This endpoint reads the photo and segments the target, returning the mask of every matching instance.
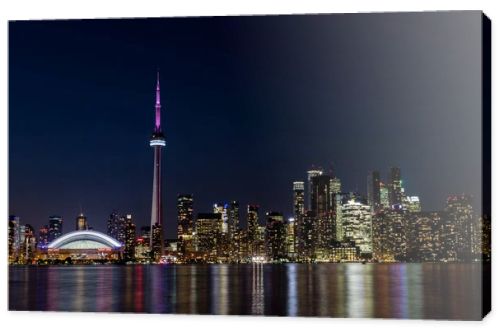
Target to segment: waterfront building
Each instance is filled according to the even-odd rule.
[[[16,263],[19,253],[20,243],[20,224],[18,216],[11,215],[9,216],[8,235],[8,245],[9,263]]]
[[[146,238],[142,236],[136,238],[135,243],[134,257],[136,262],[149,262],[151,258],[150,252],[151,252],[149,240],[149,229],[148,231],[148,237]]]
[[[311,178],[311,185],[312,189],[311,200],[311,211],[314,212],[316,218],[315,223],[315,250],[317,258],[327,258],[331,244],[335,239],[336,230],[335,225],[334,201],[330,187],[331,176],[323,174]]]
[[[54,215],[49,217],[49,237],[48,241],[51,242],[58,238],[59,237],[63,234],[63,221],[62,217]]]
[[[360,257],[360,249],[356,245],[354,241],[350,240],[346,241],[341,241],[343,242],[336,241],[333,243],[332,250],[332,254],[329,261],[338,262],[349,262],[358,261]]]
[[[409,212],[405,217],[407,248],[406,261],[413,262],[432,262],[441,260],[442,249],[441,248],[442,243],[440,239],[440,232],[443,219],[442,220],[443,215],[439,212],[421,212],[413,213]]]
[[[296,228],[297,230],[297,225],[294,218],[289,218],[287,223],[286,226],[286,239],[287,257],[292,260],[295,260],[297,257],[297,235]]]
[[[135,259],[136,234],[136,226],[133,222],[132,217],[129,213],[126,217],[125,222],[125,236],[124,251],[124,255],[125,259],[130,261]]]
[[[380,182],[380,203],[381,209],[388,209],[390,208],[389,195],[389,190],[387,185],[382,182]]]
[[[452,225],[456,226],[457,237],[456,248],[458,261],[470,261],[472,258],[472,241],[473,235],[472,230],[474,222],[473,218],[472,199],[469,195],[455,195],[448,197],[445,212],[447,213],[447,217]]]
[[[195,251],[194,235],[195,229],[194,223],[193,208],[193,195],[189,194],[180,194],[177,198],[177,236],[179,244],[178,245],[178,250],[182,256]]]
[[[150,141],[150,145],[154,150],[154,162],[153,181],[152,202],[150,230],[151,232],[150,243],[150,247],[152,251],[152,257],[154,261],[158,261],[163,254],[164,243],[163,232],[162,188],[162,170],[161,166],[162,158],[162,150],[166,143],[163,131],[161,125],[161,107],[159,71],[157,74],[156,90],[155,113],[155,124],[152,136]]]
[[[266,215],[265,240],[266,255],[268,260],[274,262],[280,262],[284,261],[287,257],[287,231],[284,220],[283,214],[279,212],[267,212]]]
[[[83,213],[81,213],[76,217],[75,230],[79,231],[80,230],[86,230],[88,229],[87,218]]]
[[[300,225],[297,225],[297,233],[298,237],[297,244],[297,258],[299,262],[312,262],[315,258],[315,231],[314,226],[316,218],[314,212],[310,211],[306,211],[304,215]]]
[[[196,220],[196,227],[197,249],[204,254],[206,260],[212,262],[216,261],[218,256],[218,248],[220,240],[221,233],[222,219],[222,215],[219,213],[198,213]]]
[[[361,255],[367,257],[371,256],[372,252],[372,222],[371,207],[355,199],[350,199],[341,206],[342,218],[342,224],[344,239],[354,241],[356,246],[359,247]]]
[[[67,261],[69,257],[72,263],[79,262],[83,263],[97,261],[108,261],[119,260],[123,251],[123,245],[115,239],[103,233],[89,230],[80,230],[64,234],[55,240],[48,244],[46,248],[41,250],[40,257],[45,259],[54,260],[62,260]]]
[[[247,254],[251,257],[256,256],[260,254],[259,250],[261,246],[260,245],[259,218],[259,205],[247,205],[247,242],[249,249]]]

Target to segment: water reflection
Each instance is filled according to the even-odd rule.
[[[350,317],[479,319],[481,310],[481,266],[477,264],[295,264],[278,265],[255,264],[249,265],[109,266],[93,266],[9,267],[9,306],[10,310],[101,311],[164,313],[240,314],[267,315]]]

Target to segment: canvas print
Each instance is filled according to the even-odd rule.
[[[9,139],[8,304],[11,311],[101,312],[416,319],[481,320],[490,310],[491,221],[490,216],[491,133],[490,118],[490,20],[480,11],[445,12],[198,17],[9,21]]]

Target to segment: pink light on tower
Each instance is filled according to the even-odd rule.
[[[155,107],[156,114],[155,112],[155,131],[157,132],[161,132],[161,110],[160,93],[160,89],[159,70],[157,73],[156,98],[156,102]]]

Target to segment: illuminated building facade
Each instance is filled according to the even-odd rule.
[[[457,257],[459,261],[470,261],[472,257],[472,242],[473,234],[472,230],[474,222],[473,220],[472,199],[470,196],[464,195],[457,195],[453,196],[448,196],[445,212],[447,213],[447,217],[452,225],[456,226],[457,238],[456,248],[457,252]]]
[[[358,261],[360,257],[360,249],[356,245],[354,241],[346,241],[338,242],[340,241],[335,241],[332,246],[332,253],[330,261],[337,262],[349,262]]]
[[[177,236],[179,244],[178,247],[179,252],[184,255],[185,254],[195,251],[194,235],[195,229],[194,223],[193,204],[193,196],[190,194],[180,194],[177,198]]]
[[[75,226],[75,230],[79,231],[88,229],[87,218],[83,213],[81,213],[77,216]]]
[[[136,226],[133,222],[132,217],[130,214],[126,216],[125,221],[125,232],[124,253],[124,257],[125,259],[130,261],[135,259],[136,234]]]
[[[49,237],[48,241],[51,242],[53,241],[63,234],[63,221],[62,217],[58,216],[50,216],[49,219]]]
[[[315,259],[315,230],[314,226],[316,219],[315,213],[309,210],[305,212],[301,224],[297,226],[297,258],[299,262],[309,262]]]
[[[295,260],[297,256],[297,235],[296,228],[297,230],[297,225],[294,218],[289,218],[286,225],[286,239],[287,257],[292,260]]]
[[[346,240],[354,241],[356,246],[359,247],[361,254],[365,256],[371,255],[372,251],[372,222],[371,207],[355,199],[351,199],[341,205],[342,219],[343,233]]]
[[[403,199],[403,205],[404,209],[411,213],[417,213],[422,211],[421,206],[420,200],[418,196],[405,196]]]
[[[123,244],[125,243],[126,236],[125,229],[126,225],[125,218],[116,212],[114,210],[110,215],[107,224],[107,231],[108,235],[117,240]]]
[[[335,239],[336,230],[335,226],[334,201],[330,187],[331,176],[323,174],[311,178],[312,193],[311,196],[311,206],[310,210],[314,213],[316,218],[315,225],[315,246],[316,256],[319,258],[327,258],[331,244]]]
[[[283,214],[279,212],[267,212],[266,215],[265,240],[266,255],[268,260],[274,262],[281,262],[287,258],[287,229],[284,220]]]
[[[219,213],[198,213],[196,221],[196,228],[197,248],[199,252],[203,253],[207,260],[212,262],[217,260],[218,254],[218,249],[221,232],[222,220],[222,215]]]
[[[396,167],[392,167],[390,170],[389,175],[388,189],[389,201],[390,206],[397,205],[402,205],[402,186],[401,173],[400,168]]]
[[[259,205],[247,205],[247,238],[248,254],[250,257],[260,255],[261,239],[259,229]]]
[[[382,182],[380,184],[380,203],[381,209],[388,209],[390,208],[389,195],[389,190],[387,185]]]
[[[8,235],[8,245],[9,263],[16,263],[19,253],[20,243],[20,224],[18,216],[11,215],[9,216]]]
[[[49,242],[49,226],[47,225],[43,225],[39,230],[39,234],[37,247],[42,247],[42,248],[47,246]]]

